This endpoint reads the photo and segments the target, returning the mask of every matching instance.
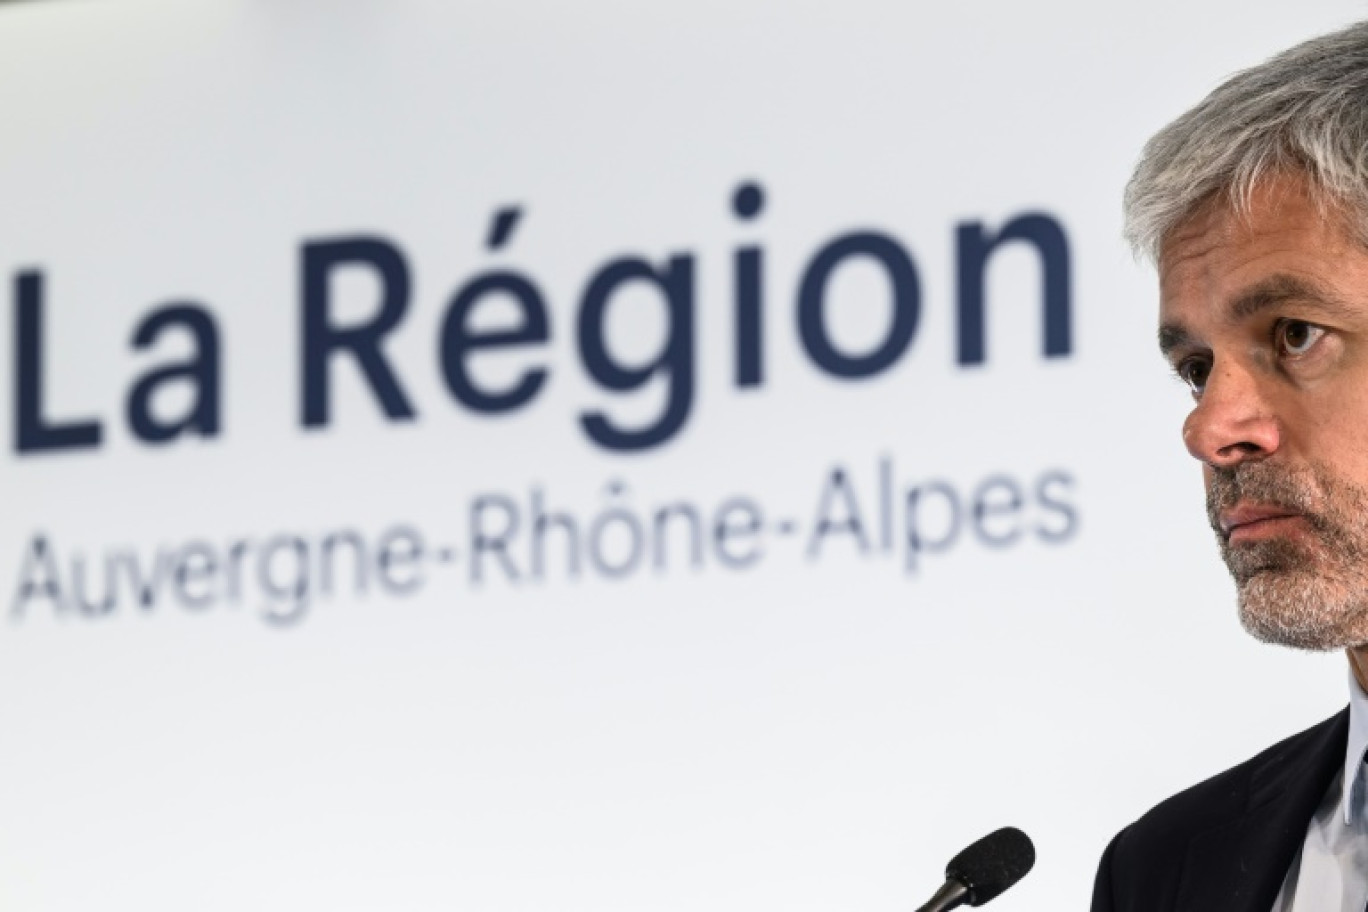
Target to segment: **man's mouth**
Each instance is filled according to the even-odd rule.
[[[1249,504],[1239,504],[1232,508],[1220,511],[1218,518],[1220,530],[1224,538],[1231,544],[1261,540],[1287,534],[1305,523],[1305,515],[1288,508],[1271,505]]]

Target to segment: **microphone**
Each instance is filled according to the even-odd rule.
[[[971,906],[979,906],[993,899],[1013,885],[1030,871],[1035,861],[1035,851],[1032,842],[1020,829],[1004,827],[980,839],[963,850],[948,863],[946,870],[946,882],[927,903],[915,912],[945,912],[966,903]]]

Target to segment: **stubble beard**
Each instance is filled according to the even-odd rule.
[[[1298,470],[1265,462],[1247,462],[1231,468],[1213,468],[1207,492],[1207,511],[1225,562],[1237,586],[1240,621],[1247,631],[1262,641],[1308,650],[1327,651],[1368,644],[1368,489],[1335,479],[1317,467]],[[1302,515],[1311,529],[1308,534],[1231,545],[1219,527],[1218,512],[1241,501],[1276,506]]]

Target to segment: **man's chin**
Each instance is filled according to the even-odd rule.
[[[1361,600],[1350,600],[1345,588],[1313,573],[1269,570],[1244,577],[1239,584],[1239,618],[1246,631],[1261,641],[1309,651],[1335,651],[1368,643],[1368,612]]]

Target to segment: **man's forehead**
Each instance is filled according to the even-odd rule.
[[[1202,248],[1231,240],[1237,217],[1237,206],[1228,193],[1210,195],[1165,234],[1160,249],[1160,264],[1187,253],[1192,248]]]
[[[1182,304],[1221,303],[1251,287],[1279,275],[1292,275],[1311,287],[1332,281],[1350,256],[1368,259],[1368,255],[1339,208],[1326,205],[1312,194],[1304,178],[1282,176],[1265,180],[1238,203],[1228,194],[1212,198],[1167,234],[1159,255],[1161,312]]]
[[[1159,347],[1166,357],[1189,347],[1206,347],[1211,333],[1294,305],[1304,319],[1346,326],[1362,326],[1368,323],[1368,248],[1359,240],[1342,208],[1323,204],[1308,189],[1305,180],[1270,182],[1249,196],[1245,207],[1230,203],[1229,197],[1208,203],[1173,229],[1162,244],[1160,260]]]
[[[1337,211],[1325,205],[1304,176],[1280,173],[1260,181],[1246,193],[1227,191],[1210,194],[1167,233],[1160,248],[1159,265],[1161,277],[1195,261],[1207,261],[1216,253],[1234,253],[1267,245],[1285,243],[1294,236],[1339,233],[1348,227]]]

